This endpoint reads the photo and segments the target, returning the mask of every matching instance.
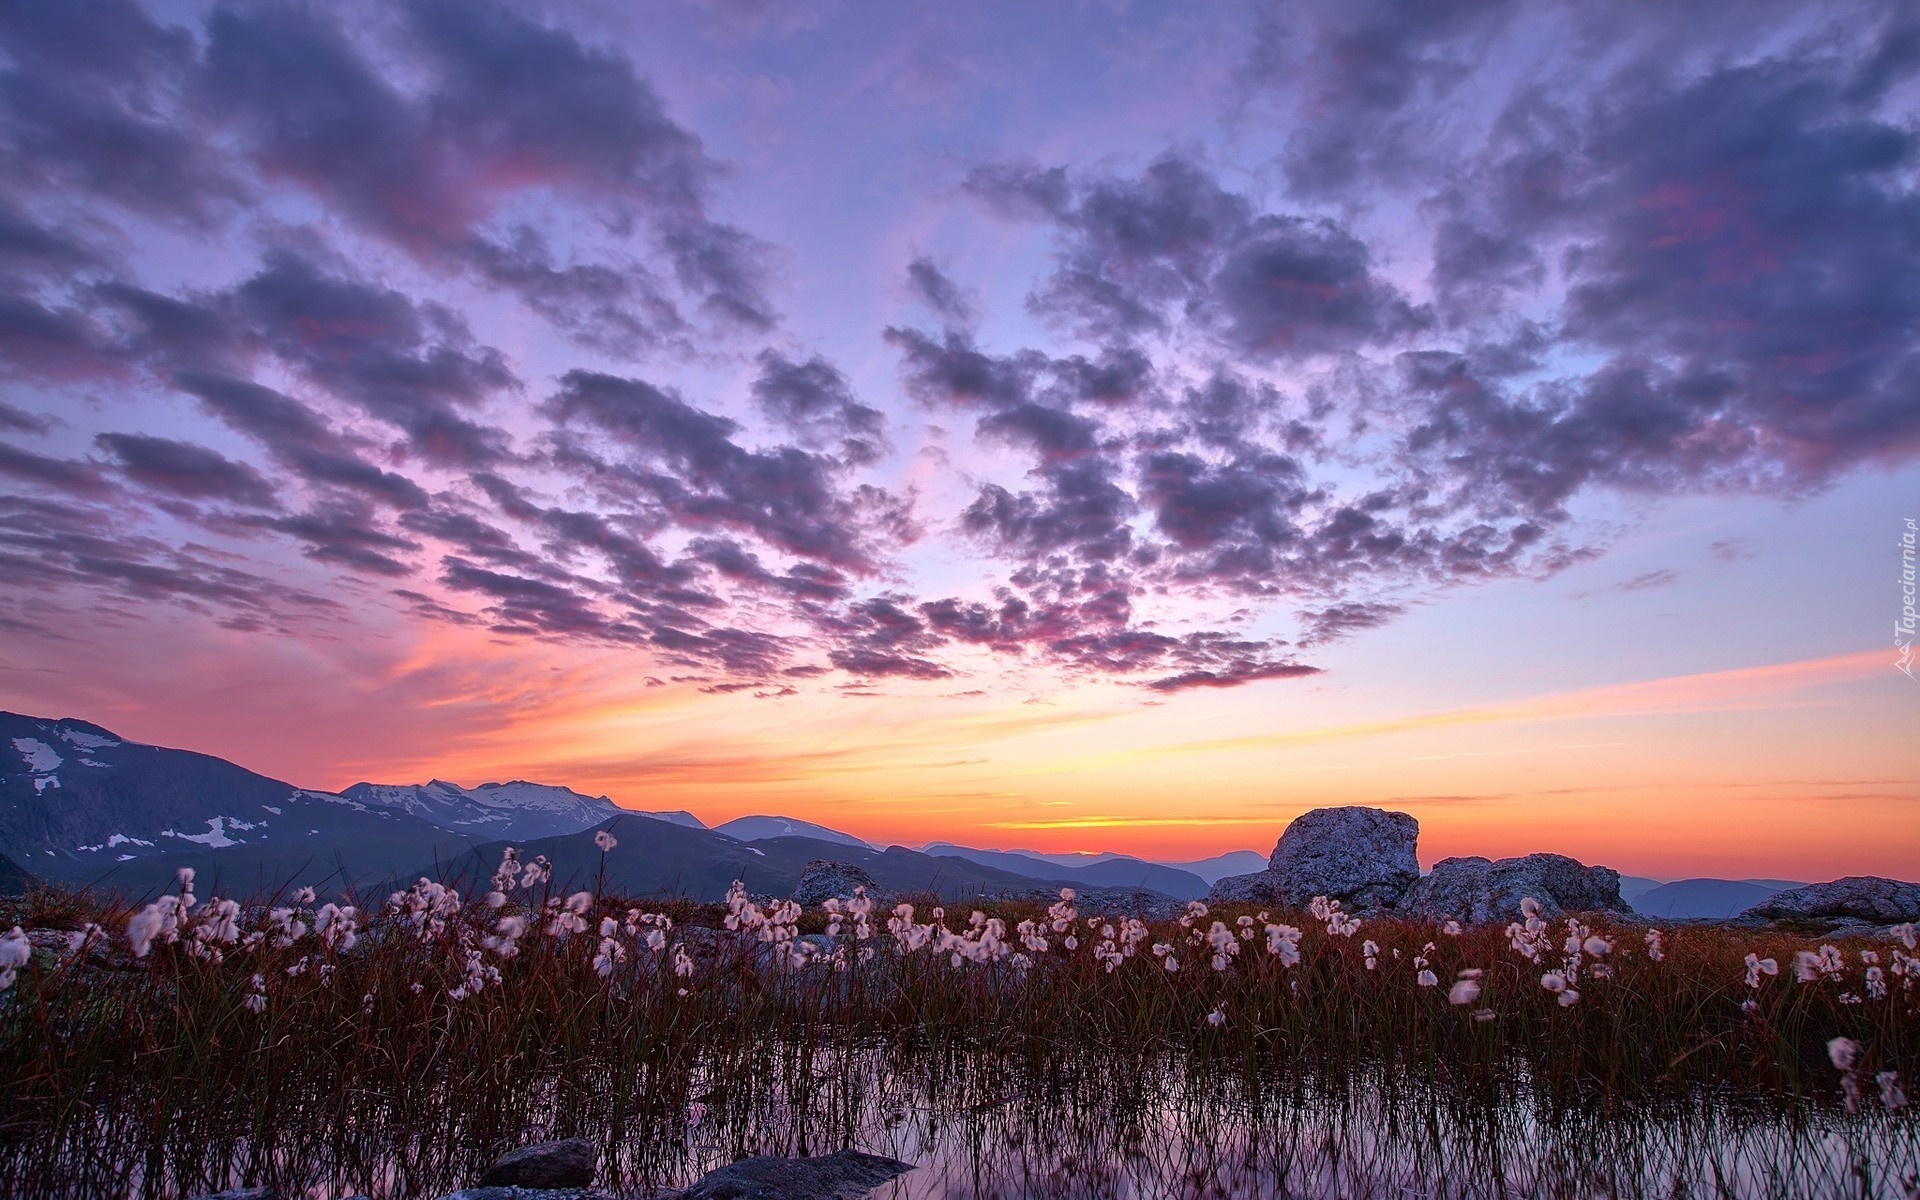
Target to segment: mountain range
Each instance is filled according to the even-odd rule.
[[[791,817],[742,816],[710,830],[691,813],[624,810],[609,798],[521,780],[468,787],[438,779],[422,784],[357,783],[336,794],[269,778],[214,756],[133,742],[91,722],[0,713],[0,849],[9,861],[0,871],[0,890],[17,890],[30,875],[59,883],[103,885],[139,895],[170,887],[180,867],[194,868],[204,894],[266,892],[292,885],[385,887],[417,874],[458,875],[475,884],[491,873],[506,845],[550,858],[562,886],[609,886],[630,894],[719,899],[735,878],[762,894],[785,895],[811,860],[830,859],[861,865],[888,891],[959,898],[1049,891],[1062,886],[1142,888],[1184,897],[1205,892],[1202,878],[1158,864],[1110,856],[1090,866],[1060,867],[1030,856],[958,848],[938,856],[902,847],[877,848],[852,835]],[[603,855],[589,832],[612,830],[618,845]]]
[[[470,789],[438,779],[425,784],[403,785],[357,783],[342,790],[341,797],[361,803],[401,811],[449,830],[495,839],[530,839],[574,832],[628,812],[606,796],[590,797],[569,788],[517,780],[505,783],[486,783]],[[706,827],[689,812],[676,811],[638,814],[695,828]]]
[[[824,825],[779,815],[743,815],[710,828],[686,811],[644,812],[565,787],[518,780],[464,786],[438,779],[422,784],[357,783],[335,794],[272,779],[210,755],[137,743],[84,720],[0,713],[0,891],[17,891],[32,877],[68,884],[99,884],[138,894],[170,887],[180,866],[194,867],[208,890],[245,893],[298,885],[366,885],[450,871],[489,876],[505,845],[549,857],[563,883],[601,877],[624,892],[717,899],[735,878],[760,894],[785,895],[809,860],[856,862],[890,891],[957,898],[1059,888],[1148,890],[1179,900],[1203,897],[1218,878],[1261,869],[1267,856],[1242,850],[1192,862],[1156,862],[1119,854],[1050,854],[1029,850],[991,850],[935,841],[922,850],[878,846]],[[1644,915],[1668,919],[1728,917],[1798,883],[1780,880],[1687,879],[1671,882],[1628,876],[1621,879],[1622,898]],[[586,831],[612,830],[619,845],[603,856]]]

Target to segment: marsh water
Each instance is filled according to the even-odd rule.
[[[813,1154],[851,1146],[911,1162],[918,1169],[873,1194],[901,1200],[1176,1197],[1905,1197],[1920,1166],[1920,1121],[1873,1107],[1857,1116],[1822,1098],[1730,1096],[1696,1089],[1663,1096],[1543,1095],[1517,1066],[1511,1078],[1454,1086],[1441,1079],[1410,1080],[1378,1066],[1335,1073],[1229,1066],[1165,1051],[1128,1058],[1077,1051],[912,1050],[826,1041],[803,1048],[773,1044],[746,1058],[687,1063],[611,1093],[558,1080],[395,1107],[389,1097],[312,1092],[275,1097],[266,1117],[259,1098],[230,1098],[203,1111],[153,1112],[132,1096],[104,1105],[93,1136],[68,1135],[57,1145],[18,1138],[14,1121],[0,1145],[0,1189],[10,1196],[171,1197],[243,1183],[271,1183],[289,1196],[431,1197],[470,1181],[501,1150],[545,1136],[587,1136],[603,1145],[603,1185],[622,1194],[648,1197],[750,1153]]]

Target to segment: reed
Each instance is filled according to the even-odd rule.
[[[944,907],[928,898],[883,908],[860,896],[810,912],[734,892],[725,905],[645,904],[583,892],[554,894],[545,866],[507,857],[487,894],[465,897],[430,879],[378,902],[320,901],[309,890],[239,902],[180,890],[136,911],[87,894],[39,894],[14,913],[23,928],[0,939],[0,1067],[11,1101],[0,1114],[0,1189],[10,1194],[172,1195],[242,1180],[352,1179],[356,1188],[402,1197],[457,1181],[531,1134],[598,1138],[619,1181],[670,1179],[686,1168],[689,1139],[718,1138],[729,1153],[765,1148],[755,1131],[793,1130],[796,1111],[845,1140],[891,1110],[889,1075],[908,1065],[929,1094],[998,1062],[1013,1094],[993,1102],[1106,1112],[1165,1067],[1245,1084],[1245,1096],[1331,1094],[1364,1077],[1380,1093],[1497,1107],[1522,1091],[1543,1114],[1791,1111],[1911,1130],[1902,1084],[1920,1067],[1920,969],[1911,928],[1890,944],[1692,925],[1660,931],[1594,916],[1548,921],[1536,912],[1505,928],[1355,917],[1320,899],[1301,911],[1191,905],[1176,919],[1153,923],[1080,912],[1070,891],[1055,903]],[[58,944],[33,948],[25,927],[66,930]]]

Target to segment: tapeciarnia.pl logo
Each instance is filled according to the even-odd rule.
[[[1907,518],[1901,539],[1902,555],[1902,567],[1900,576],[1902,603],[1900,615],[1895,624],[1896,667],[1910,678],[1914,678],[1914,650],[1916,627],[1916,534],[1916,518]]]

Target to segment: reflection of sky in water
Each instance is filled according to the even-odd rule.
[[[428,1116],[397,1132],[376,1103],[288,1085],[268,1143],[248,1142],[248,1122],[234,1119],[230,1096],[208,1098],[214,1110],[118,1119],[101,1112],[113,1135],[57,1149],[20,1141],[0,1147],[0,1190],[10,1195],[105,1197],[143,1195],[147,1178],[205,1178],[259,1181],[269,1160],[284,1193],[322,1200],[361,1192],[377,1198],[435,1196],[471,1181],[503,1148],[548,1137],[584,1135],[605,1145],[600,1184],[620,1195],[652,1196],[747,1155],[824,1155],[849,1146],[911,1162],[917,1169],[871,1193],[885,1200],[1147,1200],[1160,1197],[1561,1197],[1702,1195],[1816,1197],[1844,1194],[1898,1195],[1899,1182],[1920,1169],[1920,1122],[1878,1109],[1848,1117],[1833,1094],[1817,1104],[1752,1094],[1552,1094],[1532,1086],[1524,1066],[1476,1082],[1468,1066],[1455,1086],[1352,1064],[1243,1075],[1238,1066],[1160,1055],[886,1050],[817,1044],[810,1052],[772,1042],[715,1048],[702,1064],[621,1081],[617,1101],[603,1078],[516,1087],[512,1097],[460,1089],[443,1096],[396,1096],[399,1110]]]

